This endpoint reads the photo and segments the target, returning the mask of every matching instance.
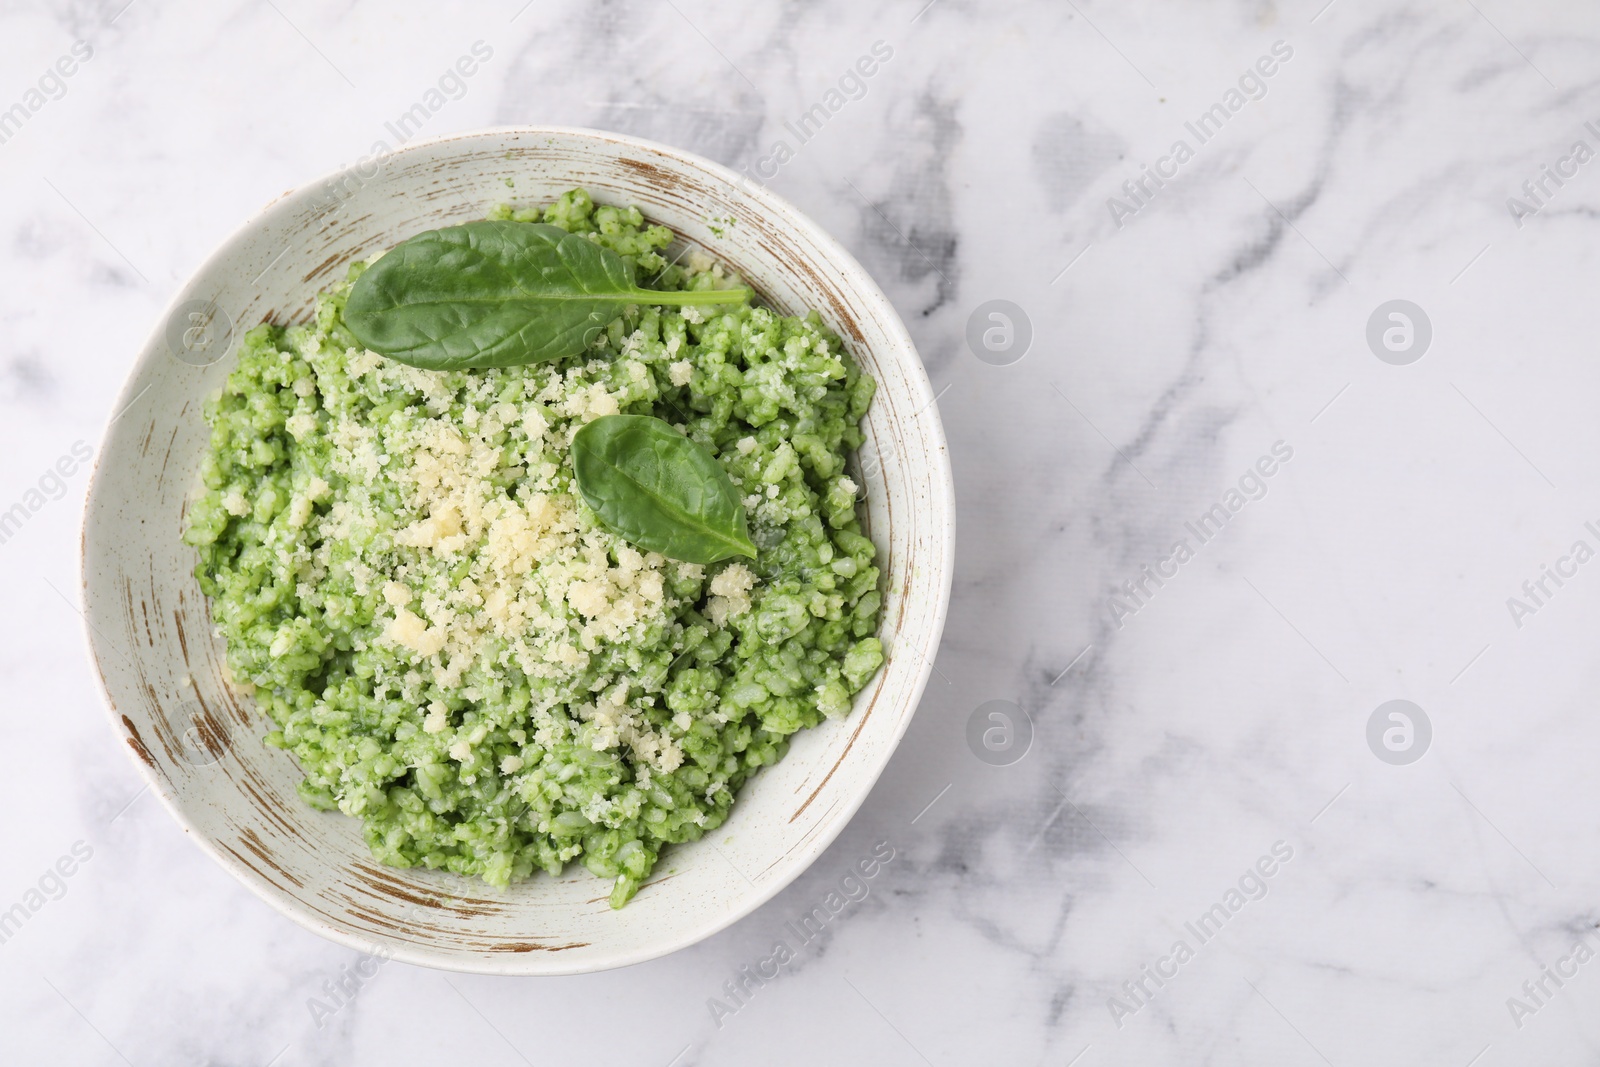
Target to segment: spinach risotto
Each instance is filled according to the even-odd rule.
[[[611,905],[620,908],[649,876],[664,844],[694,841],[725,821],[742,782],[784,755],[791,733],[849,713],[853,696],[880,667],[878,566],[857,518],[858,487],[845,470],[875,387],[816,314],[790,318],[744,302],[714,303],[741,282],[698,252],[669,263],[670,230],[574,189],[542,209],[497,208],[485,226],[520,239],[544,234],[617,267],[672,306],[619,302],[614,317],[582,334],[576,354],[523,363],[433,370],[373,352],[356,311],[363,276],[401,251],[352,267],[346,280],[322,294],[309,324],[249,330],[224,388],[205,408],[213,434],[184,530],[234,677],[274,722],[266,743],[292,752],[305,776],[298,789],[306,803],[360,819],[373,855],[389,865],[440,868],[502,886],[577,861],[612,883]],[[683,504],[670,499],[686,470],[701,480]]]

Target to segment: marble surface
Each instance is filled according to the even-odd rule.
[[[0,109],[23,106],[0,150],[0,512],[20,503],[25,520],[1,544],[4,709],[0,912],[21,903],[24,919],[0,946],[0,1059],[9,1064],[855,1063],[1586,1064],[1600,1048],[1600,790],[1594,637],[1600,630],[1600,431],[1592,287],[1600,200],[1600,13],[1589,6],[1497,0],[1247,0],[728,5],[689,0],[626,3],[344,4],[78,0],[0,6]],[[369,153],[421,102],[420,137],[509,122],[610,127],[699,151],[766,181],[837,235],[877,277],[908,321],[935,384],[954,457],[960,515],[958,574],[938,670],[904,745],[851,827],[809,873],[756,914],[694,948],[644,966],[572,979],[494,980],[385,964],[354,981],[358,958],[269,911],[184,839],[113,738],[86,666],[73,594],[84,471],[132,355],[181,281],[246,216],[277,194]],[[882,841],[894,858],[819,937],[802,945],[789,926]],[[968,744],[998,700],[1020,707],[1033,738],[1021,759]],[[426,94],[480,40],[493,54],[452,98]],[[781,939],[796,953],[773,980],[728,993]],[[858,82],[846,76],[878,41],[893,54]],[[1011,348],[988,301],[1011,301]],[[787,126],[823,104],[804,143]]]

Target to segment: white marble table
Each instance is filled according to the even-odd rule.
[[[1503,0],[976,3],[713,5],[702,2],[345,4],[89,0],[0,9],[0,112],[0,513],[20,504],[2,545],[5,705],[0,912],[22,904],[0,949],[0,1061],[9,1064],[1081,1064],[1588,1064],[1600,1042],[1600,734],[1593,649],[1600,626],[1600,385],[1594,297],[1600,212],[1600,15],[1592,6]],[[84,469],[132,355],[178,284],[234,226],[275,194],[399,140],[505,122],[608,127],[676,144],[759,176],[835,233],[880,279],[921,345],[953,448],[960,510],[959,570],[937,674],[897,758],[848,831],[806,876],[753,916],[687,952],[620,972],[557,980],[497,980],[383,965],[334,1013],[315,1008],[359,959],[275,914],[201,854],[149,796],[105,723],[72,607]],[[880,841],[895,853],[869,890],[803,946],[787,928]],[[1034,735],[1024,758],[977,757],[966,739],[975,710],[996,699],[1022,708]],[[736,999],[725,990],[785,938],[797,952],[777,977]],[[991,300],[1014,303],[1010,349],[982,345]],[[473,77],[430,89],[478,41],[487,52]],[[872,77],[845,77],[881,41]]]

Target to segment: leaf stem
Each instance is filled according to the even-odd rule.
[[[753,290],[745,287],[727,289],[676,291],[661,291],[640,289],[637,294],[641,298],[638,302],[645,305],[666,306],[705,305],[728,303],[746,303],[753,297]]]

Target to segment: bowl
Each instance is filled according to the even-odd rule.
[[[83,527],[82,582],[89,646],[115,728],[159,799],[200,846],[266,902],[314,932],[361,951],[435,968],[513,975],[579,973],[636,963],[683,948],[735,922],[781,890],[819,856],[859,808],[908,726],[931,670],[947,606],[953,561],[953,490],[947,450],[929,382],[906,329],[882,291],[841,246],[787,202],[724,167],[666,146],[610,133],[564,128],[505,128],[418,142],[358,164],[279,198],[242,226],[184,286],[136,360],[98,454]],[[791,314],[815,307],[878,384],[858,458],[868,530],[884,559],[882,635],[888,658],[846,717],[797,734],[787,757],[746,783],[727,823],[699,842],[669,847],[639,895],[617,912],[606,903],[609,884],[575,864],[559,879],[540,874],[502,891],[448,872],[386,867],[370,856],[356,818],[313,810],[295,792],[301,774],[291,754],[262,744],[270,721],[228,682],[223,647],[193,573],[198,557],[179,537],[208,437],[202,402],[222,386],[242,332],[263,320],[288,323],[309,315],[318,291],[342,277],[348,265],[420,231],[481,218],[494,204],[544,202],[577,185],[603,203],[632,204],[677,234],[677,250],[699,248],[742,273],[769,305]]]

